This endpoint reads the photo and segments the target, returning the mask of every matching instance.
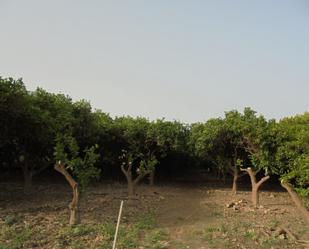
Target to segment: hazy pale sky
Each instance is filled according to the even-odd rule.
[[[29,91],[39,86],[49,91],[66,93],[75,100],[83,98],[89,100],[94,107],[114,115],[146,116],[152,119],[164,117],[168,119],[178,119],[184,122],[204,121],[211,117],[223,116],[224,112],[233,109],[242,110],[245,106],[249,106],[269,118],[279,118],[309,111],[309,0],[259,0],[253,1],[241,0],[199,0],[149,0],[140,1],[94,0],[90,1],[66,0],[0,0],[0,76],[5,77],[23,78]]]

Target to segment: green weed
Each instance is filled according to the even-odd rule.
[[[18,228],[13,226],[3,225],[0,230],[0,244],[2,248],[9,249],[15,249],[24,248],[27,243],[31,241],[32,233],[31,229],[28,227],[20,227]]]
[[[139,229],[150,229],[154,228],[155,224],[155,217],[153,213],[152,213],[145,215],[138,218],[137,223],[136,221],[135,226]]]

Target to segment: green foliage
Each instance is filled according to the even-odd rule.
[[[151,172],[167,158],[172,155],[179,154],[183,156],[190,154],[197,164],[210,167],[215,171],[225,174],[233,167],[252,167],[256,172],[262,170],[267,174],[278,174],[282,180],[290,182],[302,196],[308,195],[309,163],[309,112],[279,121],[267,120],[250,108],[246,108],[241,112],[234,110],[225,113],[224,118],[213,118],[204,123],[196,123],[189,126],[177,121],[168,121],[161,119],[150,121],[146,118],[118,117],[113,119],[107,114],[99,110],[93,111],[89,102],[84,100],[73,102],[71,98],[63,94],[50,93],[41,88],[31,92],[26,89],[22,79],[0,78],[0,118],[1,122],[0,145],[0,156],[1,168],[6,170],[12,167],[21,168],[27,168],[32,175],[39,173],[46,168],[53,165],[54,149],[58,159],[64,160],[68,168],[78,180],[82,186],[87,186],[91,180],[99,175],[99,169],[93,166],[99,162],[100,167],[119,167],[119,158],[125,149],[127,156],[126,160],[133,162],[133,173],[140,173]],[[176,162],[173,170],[178,170],[180,162]],[[97,143],[99,147],[92,147]],[[104,153],[104,157],[97,156]]]
[[[280,175],[282,180],[293,184],[297,191],[301,196],[309,196],[309,113],[305,113],[302,115],[298,115],[294,117],[284,119],[278,124],[279,128],[278,139],[280,142],[278,148],[276,155],[275,153],[277,166],[280,170],[278,172]]]
[[[96,145],[85,149],[82,154],[78,145],[74,137],[69,134],[58,134],[56,140],[55,152],[54,153],[56,161],[60,161],[65,164],[67,169],[69,169],[76,178],[78,183],[80,184],[82,190],[84,190],[90,183],[93,179],[98,178],[100,174],[100,169],[94,166],[98,160],[100,155],[96,153],[98,146]]]
[[[162,120],[158,120],[151,122],[144,118],[136,117],[138,118],[124,117],[116,118],[113,125],[117,131],[123,142],[123,149],[119,157],[123,160],[133,162],[137,174],[145,174],[154,171],[159,162],[159,160],[165,157],[169,152],[184,149],[185,142],[184,137],[186,131],[181,123],[177,122],[171,122]]]
[[[231,168],[243,166],[248,167],[252,167],[256,170],[263,169],[267,170],[270,166],[270,162],[269,157],[266,158],[267,149],[265,145],[269,136],[264,135],[268,128],[268,123],[263,116],[257,117],[255,112],[249,108],[245,108],[243,113],[234,110],[225,113],[224,119],[218,118],[209,120],[205,123],[198,123],[191,126],[190,146],[195,156],[196,156],[211,163],[217,171],[225,173],[230,171]]]
[[[154,155],[151,155],[145,159],[140,160],[139,167],[139,171],[141,171],[141,173],[147,172],[151,172],[155,170],[155,167],[159,162]]]
[[[2,163],[6,165],[6,166],[11,165],[17,166],[19,156],[25,154],[25,149],[28,147],[26,143],[31,134],[30,129],[33,124],[30,114],[30,98],[22,80],[22,79],[15,80],[11,78],[6,79],[0,78],[0,118],[1,122],[0,145],[0,154]]]

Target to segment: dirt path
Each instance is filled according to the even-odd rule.
[[[284,225],[290,227],[293,232],[303,238],[306,239],[309,234],[309,228],[303,221],[302,217],[295,214],[295,208],[288,197],[285,192],[280,193],[272,192],[265,192],[261,193],[261,200],[265,206],[255,212],[251,206],[250,197],[250,192],[244,191],[239,193],[236,197],[231,194],[229,189],[214,189],[211,187],[199,186],[197,185],[184,188],[165,188],[162,194],[164,194],[164,201],[160,202],[157,212],[157,223],[160,228],[167,229],[171,243],[168,248],[173,249],[179,249],[188,248],[192,249],[225,248],[242,248],[246,249],[257,248],[305,248],[290,241],[280,240],[270,237],[265,236],[264,232],[277,226]],[[225,207],[227,203],[242,200],[243,210],[235,210]],[[278,247],[271,246],[276,244]]]
[[[193,238],[192,234],[197,231],[201,231],[208,226],[212,226],[217,223],[217,219],[213,213],[219,212],[217,204],[213,202],[213,198],[209,195],[207,190],[199,187],[192,186],[186,189],[174,188],[170,193],[166,193],[165,201],[160,203],[157,214],[157,220],[158,226],[167,229],[171,240],[175,241],[175,247],[171,246],[171,248],[177,248],[178,244],[183,244],[189,248],[203,248],[201,243],[205,244],[205,242],[197,241],[196,238],[192,239]]]

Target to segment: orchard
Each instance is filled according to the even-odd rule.
[[[163,212],[171,212],[166,221],[178,211],[181,215],[174,221],[189,221],[197,213],[216,217],[215,212],[200,204],[208,201],[214,205],[213,195],[219,195],[223,185],[222,195],[227,196],[215,207],[226,215],[230,212],[249,212],[247,218],[251,219],[243,238],[257,242],[255,246],[230,233],[235,220],[226,228],[208,227],[208,222],[203,223],[203,217],[199,221],[203,227],[201,236],[209,248],[225,248],[221,242],[230,239],[229,246],[239,239],[243,245],[249,243],[248,248],[272,248],[266,245],[283,246],[281,238],[288,240],[283,248],[301,248],[308,245],[309,225],[309,112],[277,120],[267,118],[248,107],[241,112],[235,110],[227,111],[223,117],[216,117],[203,122],[188,124],[163,119],[151,120],[144,117],[112,117],[100,110],[94,110],[87,100],[73,101],[68,95],[51,93],[39,88],[34,91],[27,91],[22,79],[0,78],[0,165],[1,169],[0,222],[0,248],[100,248],[110,248],[114,226],[120,200],[125,200],[125,207],[129,211],[125,215],[118,248],[190,248],[181,246],[192,245],[193,241],[184,241],[175,236],[185,237],[187,227],[173,228],[164,222],[164,216],[160,217],[160,209],[178,196],[182,196],[174,204],[174,208]],[[264,219],[267,212],[289,212],[299,220],[299,229],[285,224],[274,224],[274,229],[256,230],[255,220]],[[40,212],[52,224],[50,229],[58,231],[48,239],[48,221],[32,222]],[[47,232],[41,239],[33,231],[37,225]],[[195,202],[199,190],[204,191],[203,202]],[[264,187],[274,197],[270,206]],[[42,197],[43,203],[37,211],[33,208]],[[97,218],[91,218],[92,213],[103,211]],[[68,244],[53,245],[58,240]],[[247,219],[240,216],[240,223]],[[193,192],[192,185],[199,186]],[[186,204],[190,212],[184,211]],[[162,231],[160,224],[166,225]],[[28,216],[33,220],[27,223]],[[18,209],[16,203],[21,205]]]

